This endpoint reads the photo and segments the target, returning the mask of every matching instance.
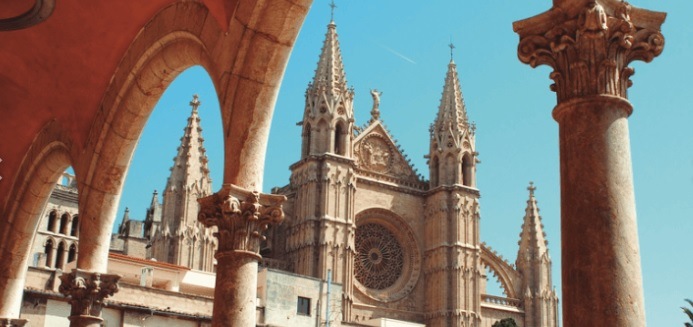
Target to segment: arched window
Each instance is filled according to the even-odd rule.
[[[53,249],[54,245],[52,240],[48,239],[45,244],[44,248],[45,258],[45,265],[46,267],[50,267],[52,266],[53,256]]]
[[[67,262],[69,263],[75,261],[76,259],[77,252],[77,248],[75,244],[72,244],[69,249],[68,254]]]
[[[76,214],[73,218],[71,225],[71,230],[70,235],[73,236],[77,237],[78,236],[79,228],[79,218]]]
[[[303,133],[303,143],[302,154],[302,158],[304,158],[310,155],[311,151],[311,145],[312,147],[311,140],[311,126],[309,123],[305,125]]]
[[[334,153],[338,155],[346,155],[346,134],[344,130],[343,122],[338,122],[335,127],[334,140]]]
[[[64,213],[61,217],[60,221],[60,225],[59,232],[60,233],[67,235],[68,226],[69,222],[69,215],[66,213]]]
[[[61,242],[58,246],[56,255],[56,259],[55,268],[62,269],[63,269],[64,265],[65,253],[66,252],[65,247],[65,243]]]
[[[473,165],[471,156],[468,153],[463,156],[462,164],[463,182],[464,186],[472,187],[473,185]]]
[[[57,211],[51,211],[48,217],[47,230],[47,231],[54,232],[56,231]]]
[[[437,156],[435,156],[431,158],[430,169],[430,177],[431,187],[435,187],[439,185],[439,161]]]

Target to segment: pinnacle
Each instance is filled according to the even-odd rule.
[[[546,240],[541,217],[539,214],[539,210],[535,194],[536,187],[535,187],[533,182],[530,182],[528,187],[529,197],[525,211],[525,215],[520,236],[518,256],[518,261],[529,254],[530,259],[538,259],[545,255],[548,255],[547,241]]]
[[[198,109],[201,103],[197,95],[193,95],[193,98],[189,104],[192,108],[191,114],[187,120],[187,124],[184,129],[184,134],[181,138],[181,143],[177,150],[177,154],[174,158],[174,163],[166,187],[167,190],[176,189],[182,190],[194,184],[202,183],[204,188],[209,188],[209,190],[204,189],[204,193],[211,194],[211,182],[207,165],[208,160],[206,156],[206,150],[203,144],[202,129],[200,125],[200,119],[198,115]],[[157,195],[155,190],[152,201],[155,201]]]

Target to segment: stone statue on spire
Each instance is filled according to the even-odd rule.
[[[380,96],[384,93],[375,89],[371,89],[370,92],[372,96],[373,100],[373,106],[371,111],[372,119],[373,120],[378,120],[380,115],[379,108],[380,100]]]

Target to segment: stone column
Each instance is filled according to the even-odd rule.
[[[71,313],[69,317],[71,327],[97,327],[102,326],[101,310],[103,305],[104,299],[114,294],[118,291],[118,287],[117,283],[121,276],[108,274],[94,273],[79,269],[74,269],[71,273],[60,275],[61,283],[59,289],[60,293],[70,298],[69,302],[71,306]]]
[[[261,234],[269,224],[281,222],[284,216],[282,206],[286,198],[280,195],[269,195],[247,190],[231,184],[225,184],[220,191],[210,196],[199,199],[200,209],[198,219],[207,227],[215,227],[219,230],[216,234],[219,243],[216,255],[217,269],[212,325],[216,327],[229,326],[256,326],[257,277],[260,245],[264,238]]]
[[[664,40],[660,30],[666,14],[631,7],[628,3],[617,0],[557,0],[550,11],[528,19],[514,23],[514,29],[520,36],[519,59],[533,67],[543,64],[551,66],[554,70],[549,76],[556,82],[550,88],[557,93],[558,103],[552,114],[559,125],[560,143],[563,304],[564,326],[645,326],[644,304],[627,120],[633,109],[627,98],[627,88],[632,84],[629,78],[635,72],[627,65],[634,60],[650,61],[663,50]]]

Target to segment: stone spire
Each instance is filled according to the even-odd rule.
[[[546,237],[534,192],[536,188],[531,181],[528,189],[529,195],[520,237],[518,255],[516,261],[516,267],[522,278],[522,286],[524,290],[525,326],[557,326],[556,310],[557,306],[557,298],[552,284],[551,261],[548,251]]]
[[[451,133],[458,137],[463,135],[469,128],[468,119],[458,75],[454,60],[451,58],[445,80],[445,83],[437,117],[434,123],[434,132],[440,136]]]
[[[471,187],[475,187],[476,154],[475,149],[475,127],[469,123],[460,84],[455,62],[451,57],[446,75],[442,96],[436,119],[430,128],[431,144],[429,159],[431,186],[460,184]],[[455,47],[451,44],[451,51]]]
[[[122,234],[126,231],[127,225],[130,219],[129,214],[129,209],[130,208],[126,207],[124,213],[119,229],[119,234],[123,235]]]
[[[520,236],[518,258],[518,262],[521,258],[528,259],[539,259],[546,255],[548,259],[548,252],[547,243],[543,229],[542,219],[539,214],[539,210],[534,193],[536,189],[532,181],[527,189],[529,190],[529,198],[527,202],[527,206],[525,211],[525,215]]]
[[[331,20],[329,24],[313,81],[309,84],[305,94],[306,100],[304,118],[301,123],[303,127],[303,145],[302,158],[312,155],[320,155],[326,153],[330,153],[348,157],[352,155],[351,143],[353,136],[353,101],[354,93],[353,88],[348,88],[335,22]]]
[[[161,221],[157,232],[158,236],[154,238],[152,255],[158,260],[189,267],[195,269],[210,271],[213,269],[211,252],[214,250],[210,244],[193,244],[201,239],[201,232],[204,228],[197,220],[199,207],[197,199],[212,194],[211,185],[211,178],[209,174],[208,161],[203,143],[202,131],[198,109],[201,103],[195,94],[190,104],[192,109],[179,147],[163,195],[163,203],[161,213]],[[151,216],[154,224],[156,217],[155,209]],[[151,200],[156,210],[156,196]],[[171,242],[163,240],[170,236],[174,238]]]
[[[174,164],[167,182],[165,193],[178,190],[195,191],[198,193],[211,194],[211,178],[209,174],[208,161],[203,143],[202,130],[198,113],[198,108],[201,103],[195,94],[190,104],[192,111],[188,119],[177,155],[174,159]]]
[[[315,75],[312,84],[312,88],[324,88],[331,95],[337,95],[346,91],[347,87],[346,75],[344,69],[335,21],[331,21],[328,25],[328,30],[326,34]]]

